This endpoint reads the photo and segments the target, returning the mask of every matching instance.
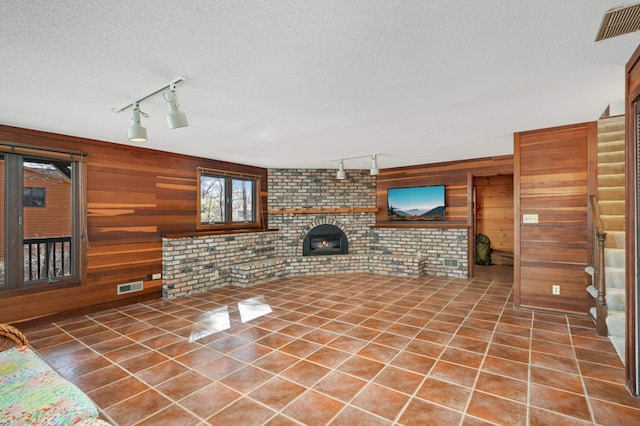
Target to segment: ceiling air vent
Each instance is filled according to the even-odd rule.
[[[595,41],[598,41],[637,31],[640,29],[640,3],[637,4],[610,10],[605,13],[602,23]]]

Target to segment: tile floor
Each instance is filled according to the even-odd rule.
[[[623,366],[608,340],[596,336],[590,319],[514,309],[512,305],[512,268],[496,266],[483,267],[474,279],[427,277],[415,279],[362,274],[297,277],[273,281],[246,289],[227,287],[171,301],[158,299],[24,330],[34,348],[62,374],[88,393],[100,407],[102,418],[117,425],[301,425],[481,425],[485,424],[538,425],[640,425],[640,399],[632,398],[625,388]],[[254,311],[263,315],[242,323],[237,303],[258,297]]]

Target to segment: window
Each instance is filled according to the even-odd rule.
[[[81,173],[84,155],[79,154],[55,152],[28,147],[0,145],[0,206],[0,214],[4,225],[0,230],[0,297],[15,292],[27,292],[62,287],[79,283],[81,279],[81,232],[84,221],[81,205]]]
[[[199,190],[198,227],[202,229],[227,227],[236,228],[259,226],[259,215],[256,210],[257,192],[259,185],[259,177],[233,173],[216,170],[200,168],[198,172]]]

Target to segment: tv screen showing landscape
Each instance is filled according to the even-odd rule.
[[[394,188],[388,189],[388,219],[400,221],[440,221],[445,220],[445,185],[428,186],[401,188]]]

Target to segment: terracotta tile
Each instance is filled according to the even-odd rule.
[[[547,426],[551,425],[574,426],[584,426],[593,425],[592,421],[586,421],[552,412],[539,409],[535,407],[529,407],[529,426]]]
[[[590,398],[595,398],[618,404],[640,409],[640,399],[632,396],[624,385],[588,378],[583,378],[587,394]]]
[[[117,424],[133,424],[149,416],[170,406],[172,402],[154,390],[150,389],[123,401],[105,410],[107,415]]]
[[[400,336],[392,333],[383,332],[380,336],[373,340],[374,343],[386,346],[397,349],[402,349],[405,345],[411,341],[410,339],[404,336]]]
[[[213,380],[193,371],[188,371],[182,374],[160,384],[155,388],[174,400],[178,400],[210,384]]]
[[[234,336],[229,336],[206,346],[212,349],[218,351],[218,352],[226,354],[246,345],[247,345],[247,341]],[[177,354],[172,356],[178,356]]]
[[[576,347],[597,351],[613,353],[616,352],[610,340],[606,338],[601,338],[595,335],[591,337],[573,336],[573,345]]]
[[[111,383],[88,393],[88,395],[97,405],[103,409],[108,408],[124,400],[149,389],[147,385],[139,380],[131,376],[127,376],[122,379]]]
[[[584,390],[580,376],[563,372],[562,371],[552,370],[531,365],[530,370],[530,381],[534,383],[579,394],[584,394]]]
[[[533,351],[540,352],[553,355],[561,356],[567,358],[574,358],[574,351],[572,345],[567,345],[555,343],[539,339],[540,338],[535,338],[532,340],[531,349]]]
[[[292,337],[277,333],[272,333],[258,340],[256,343],[275,349],[279,348],[293,341],[295,339]]]
[[[183,339],[177,336],[163,332],[163,334],[146,340],[142,343],[146,346],[152,349],[157,349],[174,344],[183,340]],[[101,349],[93,348],[99,350]]]
[[[139,425],[146,425],[150,426],[155,425],[171,425],[192,426],[198,425],[202,422],[200,419],[179,406],[174,404],[136,424]]]
[[[479,340],[486,342],[490,341],[492,335],[492,331],[484,330],[479,329],[466,326],[462,326],[457,330],[456,335],[457,336],[469,338]]]
[[[479,368],[483,360],[483,355],[479,353],[462,350],[458,349],[454,347],[450,347],[441,354],[440,359],[450,362],[474,368]]]
[[[212,361],[206,363],[194,368],[194,371],[198,372],[212,379],[218,380],[247,365],[245,363],[226,356],[223,356]]]
[[[347,336],[367,341],[372,340],[376,337],[381,333],[379,330],[369,328],[360,326],[356,326],[351,329],[344,334]]]
[[[585,396],[575,394],[535,384],[530,384],[530,390],[529,405],[536,407],[585,420],[590,420],[589,409]]]
[[[136,373],[157,364],[162,363],[169,359],[164,355],[154,351],[150,351],[152,352],[145,353],[132,358],[127,359],[119,363],[121,366],[132,373]]]
[[[529,351],[524,349],[492,343],[489,347],[487,354],[488,355],[513,361],[524,363],[529,363],[530,356]]]
[[[409,370],[425,375],[431,370],[436,360],[433,358],[422,356],[412,352],[402,351],[392,360],[391,365]]]
[[[467,387],[471,387],[475,381],[478,370],[442,361],[438,361],[431,372],[429,376],[433,378]]]
[[[494,343],[508,346],[512,346],[518,348],[528,350],[530,347],[531,339],[528,337],[515,336],[503,333],[495,332],[492,339],[492,343]]]
[[[379,371],[383,369],[385,364],[355,355],[343,362],[338,369],[339,371],[353,375],[364,380],[371,380]]]
[[[590,402],[594,417],[597,424],[608,425],[635,425],[639,423],[640,415],[640,409],[622,406],[608,402],[594,399],[590,399]]]
[[[351,401],[351,405],[353,405],[391,421],[395,419],[408,400],[409,396],[381,386],[371,382]]]
[[[73,383],[86,393],[120,380],[129,375],[129,374],[117,365],[109,365],[107,367],[90,372],[73,380]]]
[[[624,369],[616,367],[609,366],[582,361],[578,361],[580,371],[583,377],[588,377],[593,379],[597,379],[624,385],[626,382]]]
[[[478,329],[491,332],[495,329],[496,323],[489,320],[484,320],[473,317],[475,313],[471,313],[469,318],[463,322],[463,327],[466,327]],[[498,315],[490,314],[484,314],[492,317]]]
[[[448,344],[453,337],[453,333],[447,333],[430,330],[427,328],[425,328],[415,336],[415,338],[429,342],[445,345]]]
[[[416,396],[425,400],[432,402],[460,411],[464,411],[471,394],[471,389],[467,388],[451,383],[441,381],[436,379],[428,378],[421,387],[416,394]]]
[[[346,406],[330,424],[332,426],[351,426],[355,425],[378,426],[384,426],[391,425],[391,422],[351,406]]]
[[[414,340],[407,344],[404,348],[404,350],[433,358],[438,358],[443,351],[445,350],[445,346],[439,344],[418,340]]]
[[[299,423],[289,419],[281,415],[275,415],[277,416],[271,418],[268,422],[263,425],[265,426],[299,426]]]
[[[349,353],[331,348],[327,347],[324,347],[306,357],[307,360],[321,365],[330,368],[334,368],[341,364],[345,360],[350,357]]]
[[[298,357],[303,358],[320,348],[320,345],[302,340],[295,340],[281,347],[279,350]]]
[[[345,402],[351,400],[353,396],[365,386],[367,382],[339,372],[335,371],[329,374],[316,384],[314,385],[313,389]]]
[[[378,375],[374,380],[374,382],[410,395],[413,394],[424,378],[424,375],[415,373],[391,366],[386,366]]]
[[[531,365],[565,372],[572,374],[579,374],[579,371],[576,360],[547,354],[535,352],[531,352]]]
[[[449,346],[474,352],[484,354],[487,350],[489,343],[486,341],[478,340],[457,335],[453,337],[453,338],[449,344]]]
[[[304,386],[311,386],[323,377],[328,374],[331,370],[320,365],[303,360],[285,370],[279,375],[300,384]]]
[[[58,373],[69,380],[73,381],[78,378],[83,376],[91,372],[111,366],[112,362],[101,356],[94,354],[93,356],[87,357],[83,357],[84,359],[78,361],[57,369]]]
[[[272,352],[273,349],[263,346],[251,343],[227,354],[229,356],[244,362],[250,363]]]
[[[286,406],[292,401],[308,389],[307,388],[285,379],[278,377],[274,377],[250,393],[249,396],[257,401],[261,402],[266,405],[275,409],[280,410]]]
[[[300,360],[299,358],[280,351],[275,351],[254,362],[252,365],[263,369],[274,374],[276,374],[284,370]]]
[[[298,398],[283,411],[284,414],[307,425],[324,425],[341,410],[344,404],[334,399],[313,391],[308,391]]]
[[[606,352],[595,351],[583,348],[576,347],[575,352],[577,359],[580,360],[596,363],[615,367],[624,368],[624,366],[622,362],[618,356],[614,351],[610,353]]]
[[[339,321],[334,320],[327,323],[318,328],[323,330],[332,332],[342,334],[353,328],[354,325]]]
[[[459,425],[462,417],[462,413],[455,411],[418,399],[412,399],[409,404],[399,419],[399,423],[403,425],[410,426],[439,425]]]
[[[526,405],[480,392],[474,390],[467,410],[467,414],[498,424],[511,424],[515,425],[526,424]]]
[[[322,345],[324,345],[333,340],[340,335],[335,333],[324,330],[316,329],[302,336],[301,338],[308,341]]]
[[[481,372],[475,385],[475,389],[500,397],[513,400],[513,401],[526,404],[527,403],[528,387],[527,382],[518,380],[485,372]]]
[[[372,359],[376,361],[385,363],[389,361],[394,358],[399,351],[396,349],[390,347],[379,345],[374,343],[370,343],[357,352],[357,355]]]
[[[217,413],[207,419],[207,423],[214,425],[259,425],[265,423],[276,414],[275,412],[247,398],[241,398]]]
[[[219,381],[220,382],[239,392],[247,393],[258,386],[270,379],[273,375],[261,369],[250,366],[246,366],[228,375]]]
[[[206,418],[221,410],[233,402],[239,399],[242,395],[227,387],[214,382],[196,391],[180,401],[180,404],[202,418]]]
[[[364,321],[360,323],[360,326],[371,328],[376,330],[383,331],[385,330],[393,324],[393,322],[391,322],[376,318],[369,318]]]
[[[145,382],[151,386],[154,386],[178,376],[188,371],[187,367],[172,360],[170,360],[165,362],[155,365],[137,373],[136,377]]]

